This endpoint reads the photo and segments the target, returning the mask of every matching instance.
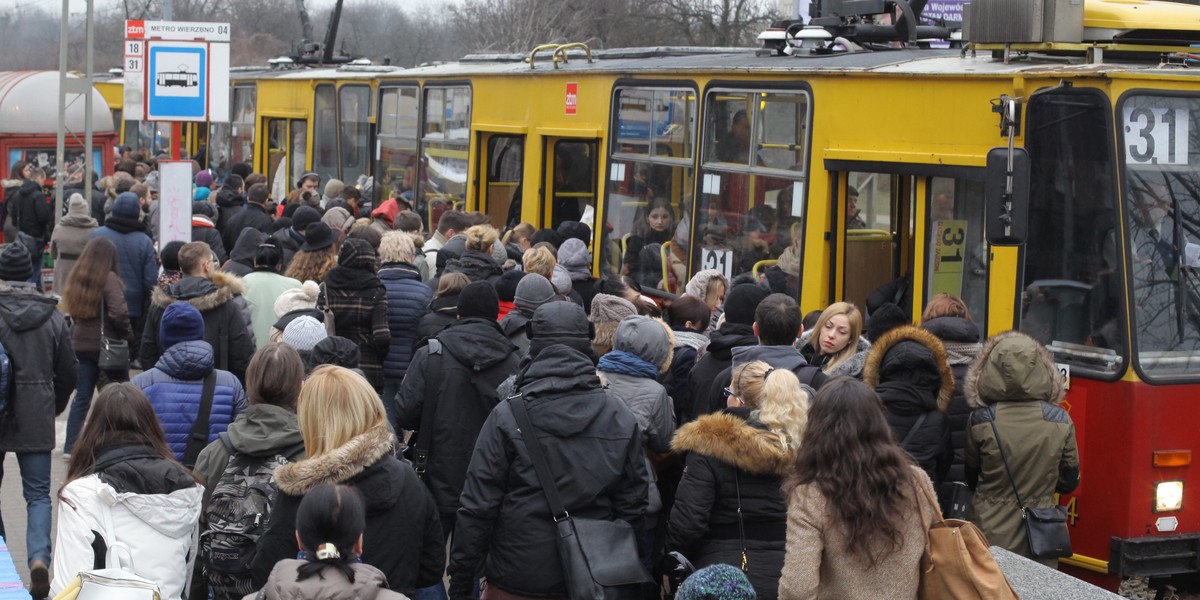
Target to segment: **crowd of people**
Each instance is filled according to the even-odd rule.
[[[555,516],[533,458],[543,454],[564,509],[574,517],[626,522],[634,531],[640,562],[654,580],[627,589],[628,598],[661,598],[663,580],[675,578],[677,598],[916,597],[927,522],[939,513],[973,519],[992,543],[1030,557],[1015,488],[1027,507],[1046,507],[1078,484],[1079,465],[1072,421],[1062,408],[1063,382],[1048,352],[1030,337],[1013,331],[986,340],[961,299],[943,294],[930,299],[918,323],[894,306],[868,314],[844,301],[804,315],[795,298],[747,275],[729,281],[717,270],[700,270],[666,303],[644,296],[635,277],[592,277],[592,230],[573,220],[549,230],[522,224],[501,235],[482,214],[448,210],[430,232],[403,197],[369,206],[351,187],[306,173],[283,202],[273,203],[264,177],[240,165],[220,184],[205,170],[195,174],[192,240],[156,240],[157,173],[130,157],[99,192],[73,195],[57,225],[34,228],[49,201],[26,184],[9,186],[5,204],[19,234],[0,249],[0,339],[14,368],[0,414],[0,452],[17,452],[27,509],[31,595],[40,599],[61,592],[80,572],[106,566],[107,547],[126,546],[136,573],[158,584],[165,598],[567,598]],[[55,416],[68,409],[65,482],[51,501],[50,472]],[[55,257],[55,296],[41,292],[41,248]],[[131,361],[113,364],[111,347],[126,342]],[[51,562],[51,511],[57,504],[58,528]],[[22,168],[13,177],[36,182],[36,171]],[[972,491],[967,514],[953,513]],[[1001,451],[1016,468],[1010,481]]]

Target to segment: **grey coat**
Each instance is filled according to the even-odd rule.
[[[54,289],[61,295],[65,287],[66,281],[72,268],[77,261],[92,233],[98,226],[97,221],[88,215],[69,214],[62,218],[52,234],[50,245],[50,252],[54,262]]]
[[[380,570],[367,564],[359,563],[352,566],[355,573],[355,582],[350,582],[338,569],[326,568],[317,576],[313,576],[301,581],[296,581],[300,567],[308,561],[286,558],[275,565],[265,587],[260,592],[244,596],[245,600],[407,600],[407,596],[387,589],[387,579]]]
[[[77,363],[65,317],[57,309],[55,300],[36,291],[32,284],[0,282],[0,337],[14,366],[15,384],[9,399],[15,414],[15,427],[0,426],[0,452],[36,453],[52,451],[55,444],[55,417],[65,409],[76,383]]]

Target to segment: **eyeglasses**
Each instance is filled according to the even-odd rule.
[[[738,395],[728,387],[724,387],[722,391],[725,398],[729,398],[730,397]]]

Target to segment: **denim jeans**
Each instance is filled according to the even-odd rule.
[[[98,364],[99,352],[82,352],[77,354],[78,362],[78,371],[76,392],[69,411],[66,432],[66,438],[63,448],[64,453],[70,453],[85,423],[94,391],[99,379],[100,370]],[[106,370],[105,374],[111,382],[123,382],[129,380],[129,374],[127,370]]]
[[[398,434],[402,429],[398,426],[396,411],[396,396],[400,390],[402,379],[392,380],[394,379],[385,379],[385,383],[382,392],[381,399],[384,406],[388,421]]]
[[[16,453],[22,482],[22,489],[27,511],[27,526],[26,537],[29,566],[36,560],[44,561],[48,566],[51,561],[51,522],[52,508],[50,495],[51,475],[51,455],[48,451],[38,453]],[[4,478],[3,465],[5,453],[0,452],[0,482]]]

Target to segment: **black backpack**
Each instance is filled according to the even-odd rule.
[[[230,599],[237,600],[256,591],[249,574],[256,555],[258,540],[266,531],[269,524],[271,512],[279,493],[274,480],[275,469],[287,463],[304,448],[302,443],[289,446],[270,456],[252,456],[240,453],[235,450],[226,432],[222,432],[218,437],[230,454],[226,467],[213,489],[207,511],[207,524],[200,537],[201,555],[205,575],[216,600]]]

